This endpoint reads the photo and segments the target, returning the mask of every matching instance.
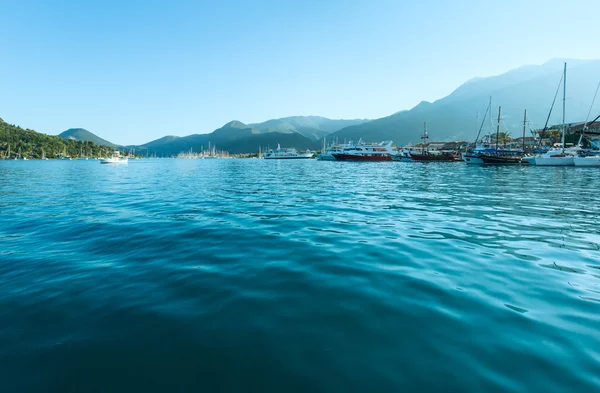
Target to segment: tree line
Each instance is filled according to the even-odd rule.
[[[38,159],[44,158],[52,159],[56,159],[64,157],[86,157],[93,158],[110,156],[113,150],[111,147],[96,144],[90,141],[67,140],[60,137],[43,134],[29,129],[24,129],[18,126],[6,123],[0,118],[0,159],[12,159],[17,158]]]

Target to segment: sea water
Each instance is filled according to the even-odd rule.
[[[434,392],[591,392],[600,390],[600,172],[595,168],[479,167],[456,163],[356,163],[307,160],[279,161],[243,159],[191,160],[132,160],[127,166],[100,165],[98,161],[0,161],[0,392]]]

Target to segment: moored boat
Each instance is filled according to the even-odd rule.
[[[600,155],[592,155],[594,156],[589,156],[573,157],[574,165],[578,167],[600,167]]]
[[[560,149],[552,149],[544,154],[536,156],[533,162],[536,166],[574,166],[574,154],[565,150],[565,143],[566,123],[565,119],[566,87],[566,63],[564,63],[563,80],[562,78],[563,86],[563,105],[561,139]]]
[[[427,123],[424,121],[424,132],[422,137],[421,135],[421,139],[423,139],[423,148],[421,153],[415,153],[411,152],[410,155],[412,161],[423,161],[427,162],[431,161],[444,162],[452,162],[456,160],[457,155],[452,153],[442,152],[435,153],[429,152],[428,147],[427,139],[428,139],[427,127]]]
[[[332,155],[339,161],[391,161],[394,154],[392,147],[392,141],[386,141],[378,144],[367,144],[359,142],[359,144],[344,147],[340,153],[333,153]]]
[[[263,155],[263,159],[308,159],[314,157],[314,153],[309,151],[302,153],[298,153],[295,148],[281,148],[279,144],[276,150],[271,149]]]

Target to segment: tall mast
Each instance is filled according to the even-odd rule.
[[[490,131],[493,130],[493,126],[491,114],[492,106],[492,98],[490,95],[489,100],[489,112],[490,114],[489,119]]]
[[[427,132],[427,123],[425,120],[424,125],[424,133],[422,138],[423,140],[423,147],[422,151],[426,154],[428,153],[428,145],[427,141],[428,137]]]
[[[523,130],[523,138],[522,142],[523,148],[523,152],[525,152],[525,144],[526,126],[527,114],[527,110],[525,109],[524,113]]]
[[[563,118],[562,137],[562,141],[561,139],[563,153],[564,153],[565,147],[565,142],[566,124],[565,120],[566,102],[566,67],[567,63],[565,61],[564,65],[563,84]]]
[[[496,150],[498,150],[498,146],[499,132],[500,123],[501,113],[501,106],[499,106],[498,117],[497,125],[496,136]]]

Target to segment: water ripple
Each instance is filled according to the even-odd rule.
[[[259,160],[139,160],[120,167],[103,166],[94,161],[0,162],[0,352],[2,391],[313,391],[380,392],[399,391],[573,392],[594,391],[600,387],[600,227],[600,179],[595,171],[566,168],[506,167],[484,168],[455,164],[378,163],[366,164],[308,161],[278,162]]]

